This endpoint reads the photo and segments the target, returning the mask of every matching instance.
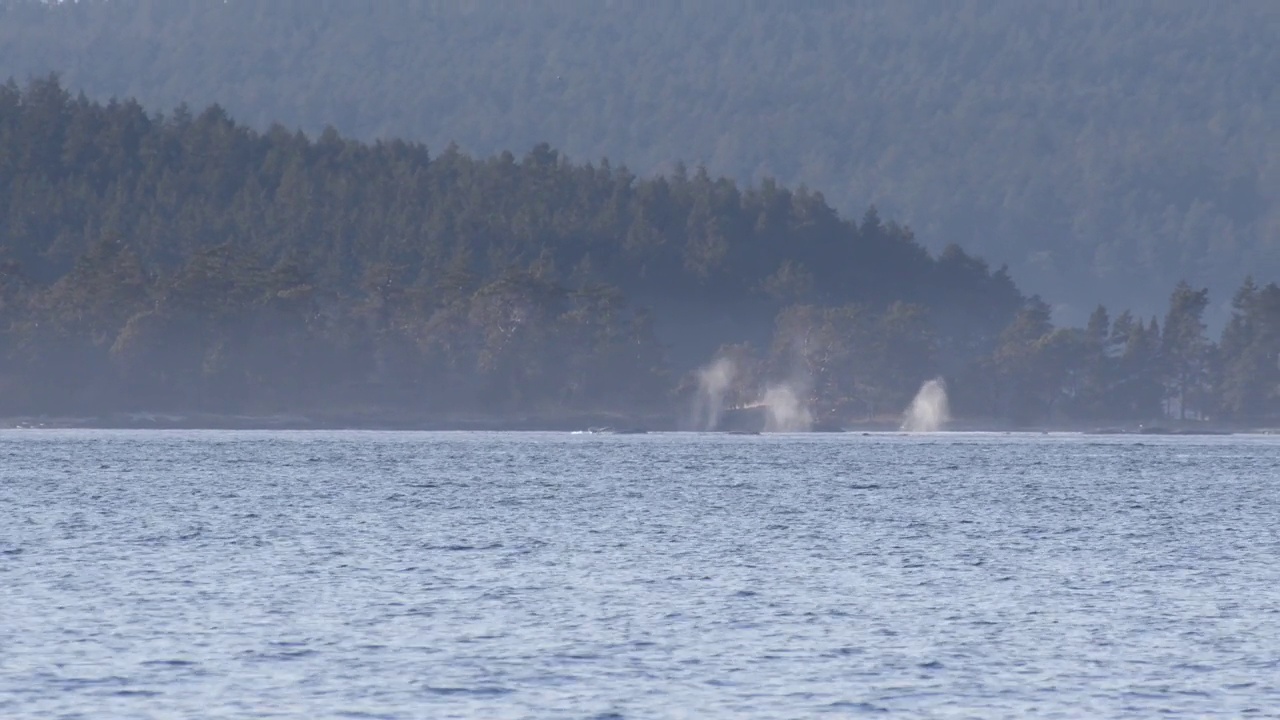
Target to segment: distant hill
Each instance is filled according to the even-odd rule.
[[[687,405],[687,375],[719,353],[756,369],[737,383],[751,400],[764,379],[793,379],[831,411],[899,412],[922,381],[942,372],[978,368],[1026,301],[1008,276],[953,246],[933,257],[908,232],[868,210],[859,223],[840,217],[819,194],[766,183],[749,191],[698,170],[642,179],[607,164],[573,164],[545,144],[517,160],[510,152],[480,160],[451,148],[433,156],[424,146],[397,140],[362,143],[327,130],[314,140],[276,126],[262,134],[235,122],[219,107],[152,116],[132,99],[106,105],[69,95],[54,78],[0,87],[0,417],[16,412],[192,411],[291,412],[375,407],[430,415],[656,411]]]
[[[1008,262],[1022,286],[1066,307],[1064,319],[1079,322],[1096,301],[1154,313],[1180,277],[1216,290],[1211,317],[1222,318],[1230,291],[1244,274],[1280,276],[1280,150],[1276,69],[1280,67],[1280,5],[1272,0],[1027,3],[1021,0],[758,3],[695,2],[384,2],[348,0],[203,1],[93,0],[57,3],[0,1],[0,75],[19,79],[58,70],[65,85],[97,97],[135,97],[151,108],[221,103],[238,118],[263,130],[273,120],[315,132],[330,124],[355,138],[400,137],[421,141],[437,152],[454,140],[467,152],[525,151],[544,140],[581,162],[606,156],[642,174],[671,170],[677,160],[746,181],[774,175],[784,185],[817,188],[841,212],[857,212],[874,202],[886,216],[910,223],[936,249],[953,241],[997,264]]]
[[[150,114],[132,98],[105,104],[70,95],[54,76],[0,87],[0,418],[42,414],[188,417],[289,416],[342,425],[557,427],[616,422],[662,428],[799,430],[847,428],[850,423],[894,427],[918,388],[933,388],[930,417],[940,417],[943,384],[955,416],[984,426],[1147,421],[1270,423],[1280,416],[1280,285],[1246,279],[1231,298],[1231,316],[1216,344],[1204,324],[1210,291],[1177,283],[1160,322],[1096,306],[1084,327],[1054,327],[1048,304],[1020,292],[1010,275],[953,245],[931,254],[905,229],[868,208],[857,223],[838,214],[820,193],[764,180],[755,188],[680,166],[645,179],[609,163],[574,163],[545,143],[520,158],[506,152],[480,159],[450,147],[438,153],[404,140],[357,141],[328,128],[314,139],[276,124],[262,133],[233,121],[221,107]]]

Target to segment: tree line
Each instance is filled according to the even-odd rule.
[[[1026,3],[1021,0],[808,3],[548,2],[494,3],[169,0],[0,0],[0,77],[26,78],[55,71],[96,99],[135,97],[151,108],[218,103],[259,131],[278,121],[318,136],[328,123],[356,139],[407,138],[441,150],[452,140],[477,158],[546,141],[577,158],[623,157],[640,176],[671,172],[678,158],[746,183],[775,177],[786,187],[820,187],[837,210],[856,217],[873,201],[888,216],[907,217],[935,253],[951,241],[1010,269],[1072,322],[1082,323],[1097,302],[1158,315],[1164,296],[1180,277],[1211,288],[1220,300],[1208,310],[1214,328],[1226,321],[1228,294],[1246,273],[1280,274],[1280,193],[1272,68],[1280,66],[1273,0]]]
[[[842,217],[819,192],[764,181],[745,187],[698,167],[644,178],[605,160],[577,164],[545,144],[518,158],[507,152],[485,158],[398,140],[359,142],[329,129],[314,137],[276,125],[260,132],[234,121],[219,106],[150,114],[133,99],[101,103],[71,94],[52,76],[0,86],[0,414],[94,414],[147,411],[242,413],[407,413],[421,418],[552,417],[569,413],[633,413],[671,422],[687,409],[700,366],[726,353],[742,361],[728,402],[749,405],[769,381],[792,380],[817,418],[838,423],[894,416],[926,378],[948,377],[958,415],[1027,423],[1069,420],[1146,420],[1167,415],[1261,420],[1276,414],[1277,290],[1247,284],[1237,297],[1236,316],[1216,345],[1204,336],[1207,291],[1178,287],[1164,324],[1098,311],[1084,329],[1053,328],[1047,304],[1018,290],[1010,275],[953,245],[931,254],[906,226],[882,219],[873,206],[858,221]]]

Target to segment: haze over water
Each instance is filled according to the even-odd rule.
[[[991,435],[575,435],[559,434],[6,431],[0,435],[0,710],[4,717],[108,716],[437,717],[781,717],[879,715],[889,717],[1233,717],[1274,713],[1280,702],[1280,511],[1275,488],[1280,438]]]

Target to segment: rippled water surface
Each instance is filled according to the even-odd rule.
[[[973,435],[811,435],[805,436],[9,431],[0,434],[0,717],[811,717],[1137,717],[1280,716],[1280,438],[1239,436],[1202,438]]]

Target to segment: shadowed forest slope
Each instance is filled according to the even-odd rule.
[[[1207,311],[1217,325],[1230,312],[1224,299],[1244,273],[1280,274],[1280,142],[1277,138],[1275,68],[1280,67],[1280,6],[1270,0],[1026,3],[1015,0],[936,2],[687,3],[663,2],[398,3],[310,0],[256,2],[120,0],[67,3],[0,1],[0,74],[20,79],[53,71],[94,98],[135,97],[152,108],[216,102],[259,131],[276,121],[317,133],[328,124],[355,138],[404,137],[441,152],[450,141],[479,156],[546,142],[580,161],[611,157],[641,175],[672,170],[677,159],[744,182],[773,176],[786,186],[819,188],[837,211],[856,214],[873,202],[888,216],[906,219],[936,250],[955,242],[1002,265],[1065,312],[1061,317],[1080,322],[1097,300],[1154,314],[1164,293],[1180,278],[1213,288],[1220,301]]]
[[[479,160],[450,147],[434,157],[424,146],[400,141],[361,143],[328,130],[315,139],[277,125],[262,133],[236,123],[219,107],[152,116],[133,100],[101,104],[70,95],[54,78],[0,88],[0,401],[13,411],[108,411],[157,407],[258,412],[369,405],[445,413],[670,408],[679,378],[729,342],[768,346],[779,312],[841,307],[876,339],[902,344],[880,352],[882,376],[861,382],[901,404],[922,378],[940,370],[937,348],[958,368],[981,357],[1024,301],[1008,275],[952,246],[935,257],[871,208],[858,223],[841,218],[819,194],[766,183],[745,189],[700,170],[642,179],[608,164],[574,164],[544,144],[517,160],[510,152]],[[778,352],[780,373],[795,342],[807,348],[815,323],[797,321]]]
[[[1015,424],[1155,419],[1274,421],[1280,412],[1280,287],[1246,280],[1232,300],[1232,317],[1216,344],[1207,335],[1208,290],[1178,283],[1162,321],[1096,307],[1084,327],[1055,327],[1043,300],[1023,297],[1004,268],[993,270],[955,245],[931,254],[904,228],[868,209],[856,223],[837,213],[820,193],[765,182],[747,186],[678,165],[669,173],[643,179],[607,162],[576,164],[543,143],[520,158],[505,152],[486,158],[395,140],[364,143],[328,129],[316,138],[275,125],[262,132],[234,122],[221,107],[150,114],[132,99],[104,104],[73,96],[52,77],[0,87],[0,414],[170,412],[293,413],[456,426],[466,417],[533,418],[536,426],[599,413],[648,418],[661,427],[720,428],[724,413],[787,409],[783,430],[893,422],[922,383],[941,374],[950,384],[953,406],[960,417]]]

